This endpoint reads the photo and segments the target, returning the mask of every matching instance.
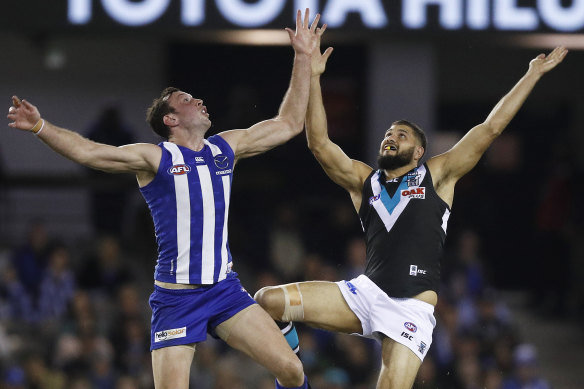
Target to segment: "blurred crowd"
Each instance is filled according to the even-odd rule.
[[[0,313],[0,388],[85,389],[132,389],[153,387],[149,346],[150,311],[147,298],[151,292],[155,252],[148,260],[118,235],[102,232],[96,238],[80,243],[65,242],[48,232],[48,221],[36,220],[30,222],[26,238],[1,252]],[[481,252],[481,238],[471,230],[464,230],[455,237],[443,265],[443,284],[436,312],[437,323],[432,346],[419,372],[415,388],[492,389],[548,388],[546,381],[537,374],[537,349],[523,341],[512,314],[490,283]],[[315,222],[302,219],[302,214],[292,203],[283,203],[275,209],[266,228],[265,250],[259,252],[260,260],[248,260],[244,249],[240,259],[234,247],[235,270],[239,272],[244,285],[251,294],[263,286],[290,281],[319,279],[330,280],[349,279],[362,272],[365,259],[365,248],[356,217],[349,206],[337,205],[331,208],[327,230],[317,240],[306,226]],[[299,325],[300,355],[314,389],[374,388],[380,364],[378,343],[355,336],[335,334]],[[191,379],[191,387],[201,389],[273,389],[273,377],[247,357],[229,348],[221,341],[209,337],[207,341],[197,346]]]

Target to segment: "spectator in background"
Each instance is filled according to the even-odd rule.
[[[79,286],[87,290],[100,295],[115,296],[120,286],[135,279],[132,274],[125,261],[118,237],[110,234],[105,234],[98,238],[93,251],[87,259],[83,260],[77,276]]]
[[[503,382],[503,374],[500,369],[498,369],[496,365],[489,365],[484,368],[483,377],[484,389],[501,389]]]
[[[40,293],[38,303],[41,319],[45,320],[50,319],[54,320],[63,318],[70,302],[73,298],[76,288],[76,284],[73,271],[70,267],[70,253],[68,247],[61,243],[57,243],[51,249],[48,256],[48,265],[47,270],[40,284]]]
[[[26,382],[26,377],[24,369],[17,365],[13,365],[5,369],[2,379],[2,385],[4,389],[27,389]]]
[[[29,222],[27,228],[27,237],[25,243],[14,251],[12,258],[12,263],[17,273],[19,280],[26,289],[28,294],[35,300],[38,296],[41,283],[48,260],[48,253],[50,249],[50,241],[45,222],[39,219],[34,219]]]
[[[440,387],[438,380],[437,372],[437,368],[433,356],[428,356],[422,363],[419,370],[414,384],[414,388],[419,389],[435,389]]]
[[[457,385],[459,389],[483,389],[482,384],[482,379],[480,362],[478,358],[478,352],[477,354],[473,354],[462,356],[458,360],[456,366],[456,371]]]
[[[4,236],[8,232],[4,230],[8,227],[9,213],[8,214],[9,204],[7,198],[8,197],[6,191],[7,186],[6,181],[6,175],[4,165],[4,161],[1,148],[0,150],[0,236]],[[0,245],[4,243],[2,238],[0,238]]]
[[[533,304],[543,314],[563,315],[567,314],[570,303],[570,277],[573,273],[572,250],[570,239],[574,233],[575,200],[578,196],[579,189],[576,184],[581,181],[576,177],[574,164],[568,152],[570,148],[566,140],[561,139],[556,144],[552,144],[551,160],[548,165],[550,170],[539,187],[540,197],[535,219],[534,266],[546,269],[535,273],[533,287]],[[549,266],[550,260],[553,260],[553,266]]]
[[[5,263],[2,269],[0,279],[0,299],[1,303],[0,318],[13,324],[18,323],[34,321],[36,316],[32,296],[19,278],[17,273],[12,263]]]
[[[28,385],[30,388],[49,389],[66,389],[66,378],[62,371],[53,369],[49,366],[41,355],[37,354],[32,354],[26,358],[25,365],[28,381]]]
[[[139,384],[135,378],[134,377],[125,375],[120,377],[116,380],[116,384],[115,389],[139,389]]]
[[[366,246],[362,237],[353,237],[348,240],[346,244],[345,261],[344,266],[346,270],[341,276],[345,279],[351,279],[356,277],[360,274],[362,274],[365,269],[366,261]]]
[[[485,286],[486,280],[480,247],[481,243],[478,235],[473,230],[467,229],[462,231],[459,235],[455,257],[455,263],[453,271],[454,274],[462,274],[465,281],[467,293],[472,297],[479,296]]]
[[[269,233],[269,248],[270,262],[281,277],[286,281],[290,281],[299,277],[302,271],[302,263],[305,252],[304,245],[300,231],[300,216],[298,211],[291,203],[282,203],[277,208],[274,223]]]
[[[514,350],[514,371],[512,376],[504,381],[502,389],[552,389],[545,379],[541,378],[538,366],[537,352],[534,346],[530,344],[521,344]]]
[[[115,177],[94,169],[87,169],[89,176],[94,180],[90,194],[90,214],[95,233],[101,234],[105,233],[120,237],[128,207],[128,188],[120,187]],[[134,139],[133,133],[123,120],[120,108],[113,104],[104,108],[97,120],[89,129],[87,137],[96,142],[116,146],[120,146],[133,143]]]

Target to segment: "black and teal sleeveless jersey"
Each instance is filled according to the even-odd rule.
[[[434,188],[431,175],[425,163],[402,176],[387,182],[382,170],[373,171],[364,183],[361,205],[359,215],[366,238],[367,254],[367,263],[364,275],[368,277],[391,297],[411,297],[427,290],[438,291],[440,279],[440,262],[443,252],[450,209],[448,205],[439,197]]]

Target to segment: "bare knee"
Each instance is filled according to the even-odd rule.
[[[187,389],[189,385],[190,367],[194,356],[195,348],[186,346],[173,346],[159,349],[152,350],[152,363],[155,386],[158,389]]]
[[[289,387],[297,387],[302,385],[304,381],[304,373],[302,364],[300,360],[294,355],[291,357],[286,359],[281,363],[276,372],[274,372],[276,377],[280,383],[284,386]]]
[[[275,320],[281,320],[283,312],[284,297],[281,288],[277,287],[264,287],[255,293],[254,298],[259,305]]]

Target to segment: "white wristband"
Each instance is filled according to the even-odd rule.
[[[45,124],[45,123],[44,119],[39,119],[39,120],[31,130],[34,134],[36,136],[38,136],[43,129]],[[41,125],[39,129],[38,130],[34,130],[38,127],[39,123],[41,123]]]

